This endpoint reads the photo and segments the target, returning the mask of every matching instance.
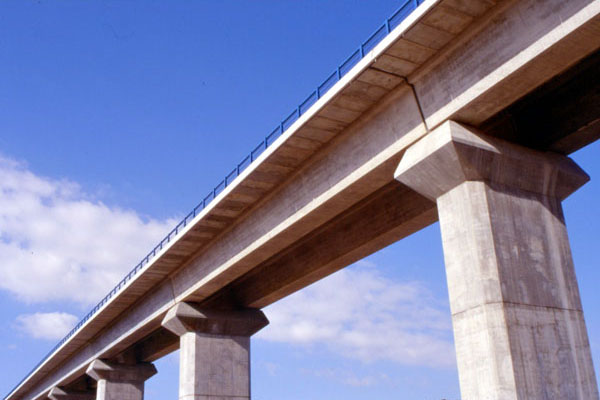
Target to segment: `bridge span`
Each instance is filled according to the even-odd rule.
[[[439,220],[441,227],[462,396],[463,400],[511,399],[598,399],[598,389],[560,201],[590,179],[567,155],[600,137],[600,0],[408,0],[203,200],[65,339],[8,394],[4,400],[63,399],[142,400],[144,381],[157,372],[151,362],[180,348],[180,400],[250,399],[249,337],[269,323],[260,309],[352,263]]]

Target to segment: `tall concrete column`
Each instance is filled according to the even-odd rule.
[[[141,363],[134,365],[119,364],[102,360],[94,360],[86,370],[86,374],[97,381],[96,400],[143,400],[144,396],[144,384],[146,380],[155,375],[157,371],[153,364],[149,363]]]
[[[268,324],[268,320],[260,310],[224,311],[206,310],[187,303],[177,303],[167,314],[161,324],[168,330],[180,336],[180,377],[179,400],[215,400],[226,399],[239,400],[250,399],[250,336]]]
[[[52,400],[94,400],[96,396],[94,392],[88,391],[84,391],[67,389],[62,387],[53,387],[50,392],[48,397]]]
[[[437,202],[444,251],[462,400],[511,400],[598,399],[598,391],[562,208],[561,201],[590,179],[570,158],[555,154],[538,152],[485,136],[455,122],[447,122],[408,149],[396,170],[396,179],[423,195]]]

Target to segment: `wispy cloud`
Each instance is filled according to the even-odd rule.
[[[23,314],[18,316],[16,320],[16,328],[27,335],[37,339],[57,340],[61,338],[71,330],[78,320],[76,316],[66,313],[56,312],[46,313]]]
[[[56,180],[35,175],[22,163],[0,156],[0,288],[12,293],[20,300],[28,302],[42,302],[54,300],[67,300],[86,306],[96,302],[105,295],[174,224],[174,220],[161,221],[144,218],[135,212],[108,206],[86,193],[75,183],[65,180]]]
[[[350,370],[337,368],[327,368],[323,369],[301,369],[299,373],[313,377],[320,378],[350,386],[357,387],[366,387],[375,385],[379,385],[383,383],[390,383],[390,379],[388,375],[384,374],[374,374],[359,376]]]
[[[264,361],[259,363],[260,367],[265,369],[267,373],[271,376],[277,376],[280,369],[280,365],[276,363]]]
[[[447,304],[434,296],[421,282],[398,282],[382,276],[375,267],[363,263],[337,273],[268,307],[265,312],[272,323],[256,336],[263,340],[289,343],[294,345],[307,346],[323,344],[330,350],[340,355],[368,362],[380,360],[388,360],[408,365],[420,365],[438,367],[451,367],[455,365],[454,351],[452,341],[450,316]]]
[[[23,164],[0,156],[0,287],[27,302],[69,301],[85,305],[98,301],[175,222],[144,219],[134,211],[110,207],[86,193],[76,183],[36,176]],[[263,340],[289,343],[299,346],[323,345],[338,355],[368,362],[380,360],[389,360],[403,364],[443,367],[455,365],[447,303],[434,297],[422,283],[394,281],[381,275],[373,264],[364,261],[352,267],[339,272],[267,308],[266,312],[272,323],[257,336]],[[57,312],[20,315],[15,322],[18,329],[36,338],[59,339],[77,322],[73,315]],[[372,384],[374,378],[345,376],[341,378],[346,384],[361,386]]]

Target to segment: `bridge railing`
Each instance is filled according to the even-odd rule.
[[[399,8],[347,58],[301,103],[285,118],[228,174],[203,198],[201,202],[188,213],[169,233],[166,237],[162,240],[87,314],[77,324],[59,343],[50,350],[47,354],[16,386],[11,393],[17,388],[58,349],[65,343],[113,297],[169,243],[204,209],[259,156],[302,115],[327,92],[367,54],[425,0],[404,0]]]

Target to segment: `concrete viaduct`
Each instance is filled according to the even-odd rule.
[[[57,399],[142,400],[144,381],[157,372],[151,362],[179,348],[181,352],[179,398],[192,400],[250,399],[249,337],[269,322],[260,309],[356,261],[439,220],[441,226],[462,400],[598,399],[598,389],[561,205],[561,201],[590,179],[567,155],[600,137],[600,0],[424,0],[404,14],[400,23],[388,24],[376,46],[361,46],[360,58],[305,109],[299,109],[295,121],[281,130],[281,135],[218,193],[210,204],[177,227],[176,236],[156,250],[153,258],[136,270],[4,399],[9,400]]]

